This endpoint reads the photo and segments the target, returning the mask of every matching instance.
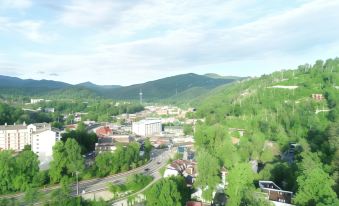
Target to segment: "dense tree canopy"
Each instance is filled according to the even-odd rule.
[[[56,142],[55,146],[53,148],[53,160],[50,164],[50,168],[49,173],[51,181],[52,182],[58,182],[65,176],[74,176],[76,172],[80,172],[81,173],[84,169],[84,160],[81,154],[81,149],[77,142],[73,139],[69,139],[64,143],[61,141]]]
[[[150,149],[146,149],[143,156],[140,155],[140,147],[139,143],[134,142],[129,144],[126,146],[121,145],[117,145],[117,149],[113,153],[109,152],[102,152],[96,157],[95,164],[98,176],[104,176],[110,174],[114,174],[118,172],[123,172],[128,170],[133,169],[145,163],[148,159],[150,155]]]
[[[25,150],[15,156],[11,151],[4,151],[0,152],[0,194],[7,193],[13,191],[24,191],[32,186],[39,186],[44,183],[45,179],[43,173],[44,172],[39,172],[39,163],[37,155],[31,151]]]
[[[178,206],[185,205],[186,202],[188,197],[189,197],[189,193],[186,187],[184,179],[181,177],[170,177],[172,178],[167,178],[163,179],[156,183],[149,189],[145,192],[146,198],[146,204],[149,206],[158,206],[169,205]]]
[[[253,189],[255,184],[259,180],[272,180],[283,189],[293,191],[296,195],[294,202],[298,205],[332,205],[337,204],[336,200],[339,190],[339,145],[338,140],[339,132],[338,128],[339,110],[339,90],[336,84],[339,80],[339,58],[322,61],[317,61],[313,66],[308,64],[300,66],[297,70],[285,70],[245,81],[235,84],[218,88],[201,100],[194,115],[197,118],[204,118],[206,122],[196,125],[195,136],[198,158],[198,164],[205,164],[203,159],[199,159],[199,153],[206,153],[218,160],[219,167],[226,166],[229,170],[229,185],[226,191],[230,198],[230,204],[235,205],[243,204],[251,198],[241,191],[246,188]],[[240,176],[251,176],[249,172],[245,172],[245,164],[253,160],[259,162],[259,176],[246,177],[252,181],[246,182],[235,182],[236,179],[244,179]],[[295,150],[291,148],[291,142],[299,145]],[[306,169],[302,165],[312,166],[313,169]],[[212,173],[213,177],[218,175]]]

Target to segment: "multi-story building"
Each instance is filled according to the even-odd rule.
[[[50,124],[44,123],[40,123],[27,125],[24,123],[21,125],[6,125],[0,126],[0,150],[12,150],[18,152],[24,149],[25,145],[31,145],[32,151],[38,155],[40,162],[40,166],[46,167],[52,159],[52,149],[56,141],[60,141],[60,133],[54,129],[52,129]]]
[[[28,126],[32,134],[32,138],[31,147],[32,151],[38,155],[39,157],[40,162],[40,166],[44,168],[48,167],[49,163],[52,159],[53,151],[53,147],[57,141],[59,141],[61,137],[60,133],[57,129],[51,128],[51,125],[46,123],[39,123],[37,124],[33,124]]]
[[[32,136],[25,123],[22,125],[7,125],[7,124],[0,126],[0,150],[10,150],[19,151],[23,150],[25,145],[30,145],[32,141]]]
[[[162,130],[161,120],[159,119],[145,119],[137,122],[133,122],[132,127],[132,132],[137,135],[144,136],[150,136],[155,134],[159,134]]]

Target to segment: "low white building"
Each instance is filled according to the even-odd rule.
[[[137,122],[133,122],[132,127],[132,132],[137,135],[144,136],[148,136],[158,134],[162,131],[161,119],[145,119]]]
[[[45,99],[31,99],[31,104],[35,104],[41,102],[45,101],[43,100]]]

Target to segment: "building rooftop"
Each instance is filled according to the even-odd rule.
[[[186,204],[186,206],[203,206],[202,202],[194,201],[188,201]]]
[[[140,124],[148,124],[157,123],[161,123],[161,119],[144,119],[137,122],[133,122],[135,123]]]
[[[289,191],[285,191],[283,190],[273,182],[271,181],[259,181],[259,187],[261,188],[262,192],[266,193],[269,200],[275,202],[279,202],[289,204],[291,204],[292,200],[293,193]]]
[[[28,127],[25,125],[1,125],[0,128],[0,130],[18,130],[25,129]]]

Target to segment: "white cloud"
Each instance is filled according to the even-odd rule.
[[[208,1],[196,0],[177,1],[173,0],[160,1],[154,0],[139,1],[81,0],[71,0],[59,15],[57,21],[61,29],[70,30],[73,37],[68,38],[67,31],[63,37],[67,42],[56,42],[71,51],[56,52],[51,47],[50,51],[23,52],[22,67],[29,71],[45,71],[45,75],[57,73],[56,79],[77,83],[90,80],[100,84],[129,84],[180,73],[193,72],[208,73],[210,69],[220,73],[233,74],[224,70],[220,70],[221,66],[231,69],[238,69],[232,73],[241,71],[244,75],[260,73],[275,69],[277,65],[290,66],[299,62],[310,61],[310,57],[325,58],[324,53],[331,55],[339,53],[339,43],[337,39],[339,32],[339,26],[337,22],[339,18],[339,2],[322,0],[300,1],[301,5],[286,7],[272,8],[268,5],[259,4],[254,0],[246,0],[242,1],[234,0],[227,1],[215,0]],[[0,28],[18,32],[35,41],[42,39],[47,35],[42,29],[44,22],[30,21],[11,22],[0,18]],[[83,39],[84,44],[71,43],[74,37]],[[34,77],[32,72],[26,77]],[[282,6],[286,1],[280,1]],[[83,35],[80,31],[87,31]],[[246,68],[246,72],[240,68]],[[265,71],[258,69],[263,67]],[[64,25],[70,26],[65,29]],[[323,51],[332,51],[327,53]]]
[[[110,21],[114,21],[115,18],[119,18],[120,12],[133,4],[133,1],[122,1],[100,0],[95,1],[89,0],[72,0],[69,4],[64,7],[64,11],[60,17],[60,21],[65,24],[71,26],[95,26],[104,24]]]
[[[13,21],[8,18],[0,16],[0,31],[3,31],[13,35],[15,35],[18,33],[20,34],[29,40],[30,40],[34,42],[45,43],[54,40],[56,37],[56,35],[44,33],[42,30],[44,23],[43,21],[29,20]]]
[[[32,6],[32,1],[30,0],[1,0],[0,3],[0,8],[7,9],[7,8],[22,9],[26,9]]]

